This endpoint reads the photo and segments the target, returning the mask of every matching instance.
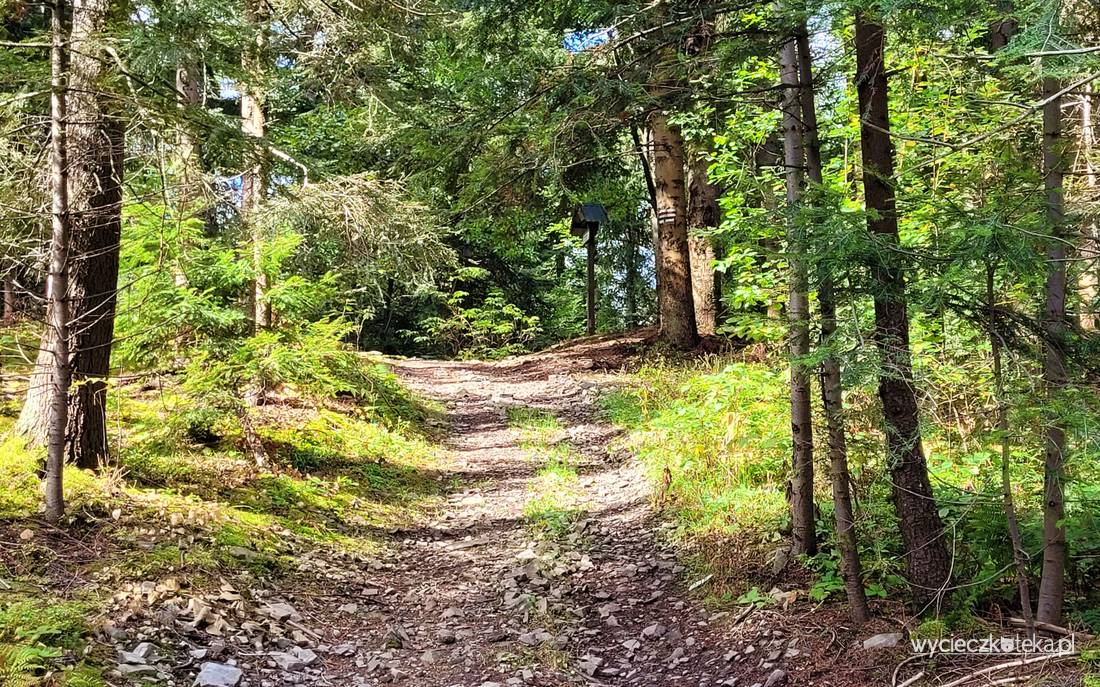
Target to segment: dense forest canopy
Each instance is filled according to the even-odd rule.
[[[372,413],[399,392],[361,354],[495,361],[585,336],[653,328],[658,360],[738,359],[686,381],[658,365],[635,379],[637,450],[670,493],[710,484],[675,517],[735,518],[718,507],[744,488],[781,496],[783,552],[818,576],[817,595],[844,594],[854,624],[876,615],[867,596],[903,600],[917,616],[1004,607],[1030,631],[1079,623],[1099,630],[1100,406],[1097,395],[1100,312],[1100,154],[1097,150],[1100,8],[1087,0],[655,0],[647,2],[471,0],[5,1],[0,6],[0,272],[3,281],[2,394],[15,423],[4,428],[42,474],[45,520],[65,523],[65,476],[123,465],[142,434],[128,425],[126,383],[166,377],[188,409],[169,430],[195,443],[226,436],[258,473],[281,470],[269,407],[354,398]],[[744,410],[748,391],[771,404],[761,415]],[[736,449],[743,421],[756,428],[751,447]],[[764,505],[743,530],[771,527]]]

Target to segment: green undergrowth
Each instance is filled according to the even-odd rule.
[[[505,411],[510,427],[532,437],[543,436],[550,431],[560,430],[562,426],[559,420],[551,411],[527,406],[508,406]]]
[[[558,538],[568,535],[572,530],[575,523],[584,518],[588,511],[581,505],[577,485],[578,476],[575,469],[568,464],[557,462],[550,462],[540,469],[528,487],[531,496],[524,506],[524,516],[529,526],[538,533]]]
[[[653,482],[656,504],[664,512],[667,531],[683,548],[697,575],[714,575],[706,590],[716,600],[734,601],[755,588],[771,589],[773,555],[787,538],[789,519],[785,494],[791,448],[788,373],[780,360],[748,361],[713,356],[689,362],[650,360],[599,399],[607,418],[626,429],[622,442],[640,458]],[[1011,563],[999,488],[999,438],[976,427],[960,437],[959,422],[945,422],[944,403],[958,403],[973,384],[973,378],[961,373],[952,376],[946,366],[927,387],[924,434],[933,484],[955,558],[956,581],[965,583],[948,604],[962,614],[1013,607],[1014,580],[1003,572]],[[902,547],[891,503],[879,411],[873,386],[850,387],[846,399],[849,457],[866,589],[874,597],[905,598]],[[1066,523],[1071,543],[1070,578],[1084,581],[1071,592],[1072,619],[1084,626],[1100,627],[1095,581],[1100,515],[1095,462],[1083,442],[1072,460]],[[813,599],[844,598],[838,566],[830,491],[822,441],[826,428],[815,426],[817,472],[815,484],[821,554],[801,562],[810,575],[803,592]],[[1015,450],[1013,475],[1026,549],[1041,551],[1041,461],[1034,446]],[[1037,579],[1041,555],[1033,557],[1033,579]]]
[[[600,404],[610,420],[628,430],[621,441],[638,456],[654,484],[655,504],[665,512],[671,535],[683,548],[697,575],[714,575],[707,589],[717,598],[737,597],[749,587],[755,578],[764,574],[769,554],[776,547],[787,516],[782,486],[790,443],[782,374],[763,366],[708,358],[691,364],[660,362],[644,365],[626,379],[624,384],[601,395]]]
[[[108,599],[131,583],[171,581],[185,590],[216,589],[224,579],[240,585],[295,576],[301,554],[364,561],[381,550],[377,533],[410,523],[421,510],[434,504],[449,485],[440,479],[443,453],[433,441],[426,422],[439,410],[409,395],[390,373],[375,365],[363,366],[372,387],[356,398],[340,397],[314,403],[285,393],[250,411],[268,460],[258,467],[245,447],[238,419],[206,408],[168,376],[154,383],[122,385],[111,390],[109,415],[115,446],[113,462],[96,474],[70,467],[64,472],[68,515],[61,528],[52,529],[39,520],[40,490],[37,472],[45,457],[41,449],[26,449],[24,439],[9,435],[17,406],[13,401],[0,407],[0,480],[0,533],[16,546],[0,549],[0,683],[4,685],[37,684],[85,687],[104,685],[95,666],[109,665],[112,657],[82,656]]]
[[[563,538],[572,532],[574,524],[585,517],[587,510],[583,505],[578,485],[577,461],[568,442],[560,440],[559,436],[563,429],[561,422],[549,411],[527,407],[508,407],[507,412],[509,426],[521,433],[520,447],[540,466],[528,485],[529,496],[523,511],[527,526],[537,536]]]

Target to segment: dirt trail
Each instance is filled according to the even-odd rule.
[[[393,368],[409,387],[446,405],[446,443],[453,453],[453,470],[462,485],[433,519],[414,531],[401,532],[397,555],[370,583],[380,590],[323,633],[334,643],[354,641],[361,648],[353,660],[326,668],[330,684],[367,685],[394,682],[417,687],[574,684],[715,686],[732,683],[733,668],[714,618],[688,598],[676,558],[654,541],[646,481],[634,462],[607,449],[617,431],[597,416],[593,390],[600,382],[602,369],[617,369],[636,339],[577,342],[564,349],[499,363],[398,360]],[[523,507],[531,497],[530,483],[541,464],[523,445],[521,433],[508,425],[507,407],[539,408],[555,415],[562,428],[555,441],[568,442],[571,452],[584,457],[577,489],[587,515],[566,537],[538,538],[524,521]],[[771,664],[764,664],[761,681],[784,679]]]
[[[662,521],[654,517],[649,483],[633,456],[614,448],[618,430],[601,417],[596,400],[645,336],[577,340],[548,351],[498,363],[403,360],[389,362],[405,384],[446,408],[440,428],[451,458],[441,479],[459,485],[439,508],[407,530],[389,533],[388,554],[345,561],[301,556],[310,581],[303,590],[277,590],[299,610],[309,630],[290,634],[296,645],[313,647],[321,657],[304,670],[266,671],[266,679],[243,682],[241,687],[278,687],[307,684],[323,687],[363,687],[390,684],[414,687],[550,687],[579,685],[701,687],[856,687],[891,684],[890,674],[912,660],[895,619],[880,617],[860,629],[849,626],[844,606],[803,602],[805,578],[786,569],[758,582],[776,587],[783,604],[738,607],[733,614],[705,610],[690,587],[707,583],[687,573],[655,533]],[[563,503],[584,512],[550,534],[532,527],[525,506],[550,502],[559,491]],[[567,484],[543,480],[549,459],[566,454],[573,468]],[[537,443],[531,429],[516,428],[517,415],[531,416],[556,419],[542,424]],[[949,678],[974,669],[973,660],[942,667]],[[863,649],[862,641],[883,639],[883,648]]]

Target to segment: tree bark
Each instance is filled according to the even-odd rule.
[[[990,52],[995,52],[1005,47],[1020,25],[1016,19],[1009,17],[1005,17],[991,24],[989,28],[988,42]]]
[[[787,206],[786,210],[787,258],[789,269],[788,321],[792,447],[792,472],[790,494],[792,529],[792,553],[811,555],[817,550],[815,523],[812,418],[810,380],[804,359],[809,353],[809,301],[806,268],[804,262],[805,249],[804,230],[798,212],[803,200],[804,161],[797,50],[796,40],[792,37],[783,44],[780,53],[780,72],[783,88],[781,104],[784,135],[783,140]]]
[[[70,340],[68,344],[73,388],[69,398],[66,437],[66,458],[81,468],[96,469],[109,457],[106,421],[106,379],[109,373],[117,295],[124,153],[124,124],[99,89],[106,61],[101,50],[96,47],[113,7],[110,0],[80,0],[73,5],[70,45],[66,138],[70,244],[67,272]],[[16,427],[33,444],[44,444],[48,438],[48,391],[53,385],[53,353],[57,327],[46,328],[28,395]]]
[[[647,154],[639,133],[637,127],[631,125],[631,134],[634,145],[640,161],[640,164],[646,184],[648,195],[648,199],[651,207],[655,209],[657,204],[655,183],[654,183],[650,160]]]
[[[713,238],[710,234],[718,227],[720,219],[717,187],[710,183],[707,178],[708,166],[706,160],[699,156],[694,156],[690,166],[689,209],[688,213],[690,262],[696,323],[699,336],[712,336],[716,334],[720,296],[720,276],[714,267],[716,256]]]
[[[251,313],[256,330],[270,328],[272,321],[271,305],[265,300],[269,278],[263,267],[263,237],[252,217],[266,197],[268,165],[262,146],[256,145],[252,151],[253,158],[242,176],[242,198],[241,213],[243,221],[249,229],[253,256],[253,268],[255,276],[251,297]],[[266,37],[268,16],[266,7],[258,0],[246,0],[245,15],[247,24],[255,34],[255,39],[242,54],[242,66],[246,79],[241,90],[241,105],[242,131],[245,136],[257,139],[264,138],[266,123],[264,109],[265,100],[261,78],[265,65],[264,61],[267,45]]]
[[[65,512],[63,481],[68,406],[69,374],[67,280],[67,268],[69,245],[69,219],[67,140],[67,65],[64,28],[65,0],[55,0],[51,18],[51,136],[50,159],[51,213],[51,237],[47,286],[49,326],[54,332],[49,353],[53,373],[49,376],[47,423],[48,438],[44,490],[45,519],[52,523],[58,522]]]
[[[180,127],[177,143],[177,156],[179,168],[179,182],[176,200],[176,209],[178,226],[176,252],[176,257],[173,263],[173,278],[177,287],[186,287],[188,283],[185,266],[189,242],[187,222],[202,213],[202,177],[198,141],[185,124]],[[182,110],[202,106],[205,80],[201,66],[193,62],[179,63],[176,72],[177,105]]]
[[[687,213],[684,144],[678,128],[669,125],[666,115],[656,110],[650,117],[650,126],[653,138],[653,173],[657,204],[657,218],[660,260],[657,265],[660,287],[659,295],[660,329],[662,339],[677,348],[691,350],[698,342],[692,291],[687,228]]]
[[[1043,324],[1045,336],[1044,378],[1049,404],[1055,403],[1067,383],[1063,346],[1065,333],[1066,307],[1066,238],[1063,187],[1065,168],[1062,134],[1062,97],[1051,100],[1043,109],[1043,169],[1046,192],[1047,214],[1051,235],[1047,248],[1048,268]],[[1061,522],[1064,516],[1064,471],[1065,427],[1056,410],[1048,409],[1048,416],[1044,425],[1044,552],[1036,618],[1043,623],[1060,624],[1062,616],[1066,551],[1066,534]],[[1061,89],[1060,81],[1047,76],[1043,83],[1044,99],[1050,98]]]
[[[865,202],[868,213],[868,229],[884,253],[874,257],[871,271],[876,290],[874,297],[875,322],[874,337],[880,360],[878,392],[885,420],[888,461],[892,478],[892,495],[907,556],[908,577],[916,600],[921,604],[938,603],[949,581],[950,569],[943,527],[931,488],[921,440],[919,414],[913,382],[904,271],[899,262],[899,239],[893,179],[894,155],[889,133],[887,73],[885,67],[885,32],[882,25],[860,12],[856,17],[857,88],[861,118],[861,146]]]
[[[189,218],[202,193],[201,182],[201,172],[198,159],[199,145],[189,127],[182,126],[178,136],[178,155],[180,167],[181,181],[179,189],[179,204],[184,211],[180,214],[185,218]],[[177,103],[180,109],[196,108],[202,105],[205,80],[203,70],[199,64],[188,62],[178,65],[176,72]]]
[[[827,272],[823,278],[818,294],[821,317],[821,344],[828,352],[821,364],[820,373],[821,394],[827,430],[830,461],[830,475],[841,572],[844,582],[851,617],[854,623],[861,624],[870,618],[870,610],[862,580],[862,564],[859,556],[854,511],[850,489],[851,479],[848,466],[841,369],[839,360],[831,348],[837,329],[836,300],[832,274]],[[800,94],[803,136],[808,178],[813,185],[823,184],[823,172],[813,80],[813,68],[807,29],[803,23],[797,34]]]

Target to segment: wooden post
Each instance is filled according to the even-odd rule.
[[[594,335],[596,331],[596,277],[595,273],[596,255],[596,234],[599,226],[598,222],[588,222],[587,245],[587,335]]]

